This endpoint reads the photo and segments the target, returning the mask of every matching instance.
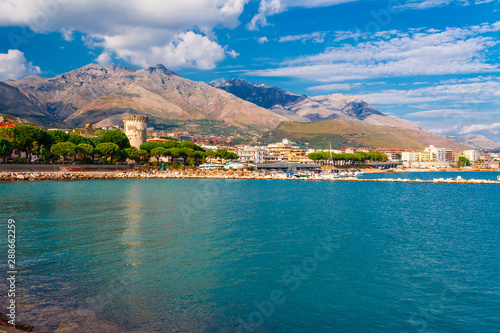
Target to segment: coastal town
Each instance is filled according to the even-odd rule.
[[[499,170],[500,154],[469,149],[461,151],[431,145],[419,151],[400,148],[381,148],[348,147],[337,149],[318,149],[310,148],[308,143],[298,143],[287,139],[266,145],[246,144],[235,145],[234,141],[229,138],[225,138],[181,132],[156,131],[153,127],[147,128],[148,116],[124,116],[124,128],[116,127],[93,128],[92,123],[86,123],[85,128],[78,128],[62,131],[58,129],[48,129],[47,133],[63,132],[70,136],[79,137],[81,141],[91,142],[93,138],[104,133],[123,132],[127,137],[130,143],[129,153],[136,156],[124,156],[117,160],[117,164],[135,164],[141,162],[154,165],[163,164],[187,164],[189,157],[183,154],[151,153],[152,149],[157,148],[168,142],[178,142],[182,146],[198,147],[206,153],[202,157],[201,153],[195,163],[190,163],[191,168],[195,166],[201,169],[223,169],[230,170],[254,169],[273,170],[310,170],[340,168],[340,169],[365,167],[382,170],[389,169],[403,170],[407,169],[434,170],[456,167],[473,170]],[[29,158],[32,163],[41,162],[40,150],[35,149],[30,153],[13,146],[12,153],[2,155],[4,163],[23,163]],[[76,149],[69,162],[73,164],[82,164],[82,159],[77,156],[86,155],[84,151]],[[0,137],[3,132],[5,141],[7,136],[6,131],[19,125],[4,122],[0,124]],[[102,163],[103,159],[91,161],[95,163]],[[137,159],[137,153],[145,155]],[[220,155],[221,150],[227,155]]]
[[[89,122],[85,127],[68,130],[53,129],[43,130],[35,126],[23,124],[0,123],[0,177],[0,181],[39,180],[133,179],[174,179],[178,178],[207,179],[290,179],[298,180],[387,181],[488,184],[499,184],[500,180],[439,178],[431,180],[413,179],[363,179],[358,177],[368,174],[391,172],[428,171],[498,171],[500,158],[497,153],[487,153],[474,150],[455,151],[447,148],[429,146],[420,151],[392,148],[367,148],[313,149],[306,143],[298,143],[287,139],[266,145],[248,144],[236,145],[231,139],[180,132],[155,131],[147,126],[148,116],[128,115],[123,117],[124,127],[96,128]]]

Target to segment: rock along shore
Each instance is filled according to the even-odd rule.
[[[330,179],[324,179],[317,177],[296,177],[292,178],[284,177],[283,174],[271,174],[263,172],[226,171],[192,170],[169,170],[165,171],[146,172],[130,171],[71,171],[49,172],[0,172],[0,181],[32,181],[51,180],[55,181],[68,180],[91,180],[114,179],[248,179],[271,180],[290,180],[313,181],[345,181],[368,182],[393,182],[416,183],[450,183],[473,184],[500,184],[500,181],[476,179],[472,179],[468,180],[464,179],[441,178],[432,180],[418,180],[384,178],[376,179],[360,179],[353,177],[345,177]]]

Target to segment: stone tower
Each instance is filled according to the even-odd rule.
[[[146,142],[147,137],[146,134],[148,118],[147,116],[135,115],[126,115],[128,116],[123,116],[123,118],[125,133],[129,140],[131,145],[132,146],[138,149],[142,144]]]

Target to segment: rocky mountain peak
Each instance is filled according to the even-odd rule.
[[[146,69],[147,72],[149,72],[149,74],[158,73],[169,75],[173,75],[178,76],[175,72],[169,70],[162,64],[157,64],[156,66],[152,66]]]
[[[212,83],[211,86],[224,90],[234,95],[257,105],[261,107],[269,109],[278,107],[281,108],[287,108],[289,104],[294,104],[302,100],[307,97],[288,92],[278,87],[269,87],[263,84],[258,84],[250,83],[240,79],[234,79]]]

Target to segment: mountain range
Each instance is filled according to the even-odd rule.
[[[485,151],[500,151],[500,144],[488,139],[485,136],[476,134],[468,134],[468,135],[457,137],[453,137],[452,139],[457,142],[462,144],[472,149],[480,150]]]
[[[359,144],[375,147],[384,142],[393,147],[408,148],[420,148],[429,144],[460,150],[467,149],[463,145],[447,138],[429,133],[412,122],[385,115],[358,97],[336,94],[312,97],[290,93],[280,88],[254,84],[239,80],[229,80],[208,84],[185,79],[161,65],[138,70],[121,66],[91,64],[53,78],[30,76],[20,80],[0,82],[0,113],[17,117],[44,127],[61,127],[82,126],[87,122],[100,126],[122,125],[121,119],[124,114],[141,114],[149,116],[154,127],[174,121],[188,124],[205,120],[209,123],[217,121],[227,127],[240,129],[246,133],[254,133],[267,135],[292,128],[309,132],[322,128],[315,136],[365,137],[373,139],[361,140]],[[384,139],[375,139],[383,133],[389,136]]]

